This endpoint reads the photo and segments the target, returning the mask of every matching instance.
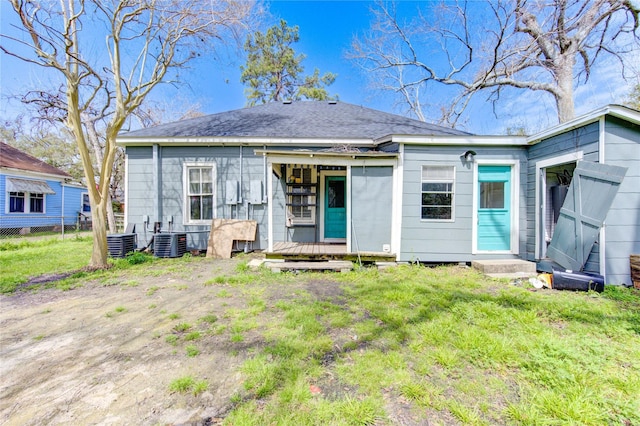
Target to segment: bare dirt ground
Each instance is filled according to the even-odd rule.
[[[262,343],[258,331],[246,333],[242,342],[234,343],[227,332],[213,332],[217,326],[220,331],[233,320],[225,313],[246,308],[250,296],[246,287],[221,284],[203,285],[215,276],[233,273],[238,260],[207,260],[185,263],[183,270],[128,279],[85,283],[82,287],[67,291],[48,289],[0,296],[0,425],[66,424],[140,425],[171,424],[216,424],[232,407],[232,396],[242,390],[242,378],[238,368]],[[208,389],[200,394],[172,392],[168,387],[173,380],[189,375],[209,383]],[[173,345],[165,339],[176,332],[174,327],[181,323],[191,324],[191,331],[202,331],[203,337],[195,342],[180,341]],[[264,299],[287,297],[275,286],[256,284],[250,286],[252,294],[261,293]],[[193,343],[201,353],[189,357],[185,351],[186,343]],[[202,320],[207,315],[214,315],[219,319],[213,325]],[[270,321],[268,309],[257,321]],[[287,285],[287,292],[296,290]]]

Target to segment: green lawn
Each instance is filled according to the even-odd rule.
[[[603,294],[532,289],[485,277],[468,268],[401,266],[381,271],[367,268],[344,274],[273,274],[265,270],[251,271],[242,260],[234,272],[201,281],[217,298],[231,298],[230,288],[241,287],[244,300],[206,320],[214,327],[219,316],[230,324],[216,329],[250,356],[239,368],[245,386],[232,397],[233,409],[224,417],[227,425],[257,425],[398,424],[408,419],[417,424],[640,425],[640,290],[608,286]],[[29,276],[80,269],[89,260],[91,241],[72,238],[65,240],[0,247],[0,280],[3,292],[11,292]],[[75,278],[75,286],[89,279],[117,274],[121,282],[153,274],[154,281],[161,282],[160,274],[190,271],[183,262],[216,262],[209,259],[169,259],[161,271],[148,255],[117,261],[111,271],[91,273]],[[205,356],[209,348],[201,345],[202,336],[189,329],[192,324],[184,322],[185,356]],[[175,382],[195,398],[208,387],[191,376],[186,384]],[[249,335],[253,344],[244,343]]]
[[[302,294],[289,302],[278,302],[272,307],[282,318],[265,326],[266,346],[241,368],[246,377],[245,392],[237,396],[238,406],[227,419],[229,425],[250,424],[322,425],[327,424],[382,424],[399,422],[399,411],[424,424],[528,424],[543,425],[607,424],[640,425],[640,292],[632,289],[608,287],[604,294],[533,290],[486,278],[470,270],[453,267],[429,268],[404,266],[384,271],[368,270],[330,277],[341,282],[342,296],[330,302]]]
[[[63,240],[58,237],[44,237],[40,239],[9,239],[0,241],[0,292],[5,293],[14,291],[18,285],[25,283],[32,277],[36,277],[45,274],[57,274],[75,271],[87,266],[91,256],[92,242],[91,236],[78,237],[68,236]]]

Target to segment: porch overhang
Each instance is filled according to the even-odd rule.
[[[351,224],[351,205],[350,184],[352,168],[365,167],[393,167],[394,175],[401,157],[398,152],[362,151],[346,147],[342,149],[313,150],[305,149],[288,150],[268,149],[254,149],[255,156],[263,156],[266,170],[271,170],[278,179],[282,179],[284,165],[307,166],[336,170],[336,166],[342,171],[346,179],[346,223]],[[274,204],[273,200],[274,190],[274,179],[267,179],[268,251],[273,253],[274,247]],[[351,253],[352,230],[349,224],[346,228],[346,251]]]
[[[339,165],[343,166],[356,165],[377,165],[381,166],[385,165],[392,166],[396,164],[399,154],[395,152],[367,151],[328,151],[306,150],[278,150],[256,149],[255,154],[267,157],[270,163],[275,164],[289,164],[328,165]]]

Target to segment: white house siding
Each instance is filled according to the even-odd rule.
[[[404,154],[403,195],[400,261],[443,262],[468,262],[475,259],[503,257],[510,258],[515,256],[507,254],[472,254],[473,240],[473,193],[474,171],[473,164],[462,163],[461,154],[471,147],[417,146],[405,145]],[[454,212],[454,221],[431,221],[421,220],[421,171],[423,165],[446,165],[455,166]],[[478,154],[474,158],[489,161],[516,161],[520,163],[519,190],[519,225],[521,233],[526,225],[526,214],[525,195],[527,191],[526,182],[526,154],[524,148],[516,147],[502,147],[474,146],[473,150]],[[521,253],[524,249],[524,238],[520,238],[519,249]]]
[[[629,254],[640,254],[640,127],[612,117],[607,117],[605,128],[605,163],[625,167],[627,171],[605,221],[606,254],[605,252],[607,284],[631,284],[629,261]]]

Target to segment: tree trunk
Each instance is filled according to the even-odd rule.
[[[117,226],[113,209],[112,199],[110,194],[107,195],[106,205],[106,209],[108,228],[110,233],[116,233],[117,231]]]
[[[103,164],[103,148],[100,143],[100,138],[96,129],[96,119],[90,117],[86,114],[82,114],[85,123],[85,127],[87,131],[87,136],[93,148],[93,151],[96,157],[96,163],[100,165]],[[109,232],[113,233],[117,232],[111,197],[109,191],[105,205],[106,207],[107,220]]]
[[[564,123],[574,118],[575,114],[574,105],[573,73],[575,62],[575,58],[573,54],[571,55],[566,55],[558,61],[558,65],[555,74],[557,79],[558,91],[555,95],[559,122]]]
[[[107,257],[108,253],[106,225],[106,203],[111,201],[103,198],[98,204],[94,204],[91,211],[92,217],[93,248],[90,263],[90,267],[95,268],[103,268],[107,266]]]

